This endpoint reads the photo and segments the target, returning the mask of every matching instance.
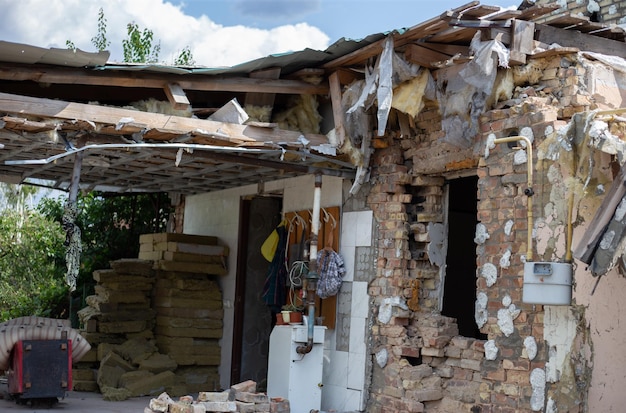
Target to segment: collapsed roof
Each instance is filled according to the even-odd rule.
[[[519,10],[506,10],[471,2],[410,28],[372,35],[360,40],[341,39],[324,51],[307,50],[262,58],[229,68],[182,67],[107,63],[108,53],[89,53],[59,49],[46,49],[0,41],[0,180],[12,183],[42,183],[61,190],[69,189],[75,158],[82,157],[81,189],[116,192],[175,192],[189,194],[212,191],[312,173],[362,179],[368,165],[369,141],[356,141],[344,124],[346,107],[342,107],[342,87],[365,78],[367,69],[391,41],[394,52],[409,64],[433,71],[472,60],[470,43],[478,30],[483,39],[499,39],[510,49],[510,64],[524,64],[526,60],[549,52],[548,45],[555,43],[569,49],[581,47],[626,58],[624,31],[618,27],[591,22],[587,18],[562,14],[546,17],[559,6],[536,6]]]

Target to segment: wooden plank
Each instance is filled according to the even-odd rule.
[[[437,16],[410,28],[400,34],[398,33],[392,35],[394,40],[394,47],[399,47],[409,43],[417,39],[426,37],[442,30],[448,27],[448,22]],[[382,52],[383,44],[386,39],[384,38],[361,48],[322,65],[326,69],[336,69],[343,66],[350,66],[364,61],[370,58],[378,55]],[[451,13],[460,12],[476,6],[481,2],[473,1],[451,10]]]
[[[512,38],[510,48],[510,65],[521,65],[526,63],[526,55],[532,53],[534,42],[534,23],[521,20],[512,20],[511,34]]]
[[[16,81],[28,80],[41,83],[88,85],[162,89],[166,83],[178,83],[184,90],[268,93],[285,94],[328,94],[328,86],[323,83],[317,85],[298,80],[272,79],[257,79],[242,77],[221,77],[197,74],[193,75],[178,75],[143,73],[119,71],[108,70],[101,71],[69,69],[64,67],[48,67],[3,63],[0,67],[0,79]]]
[[[340,81],[338,72],[334,71],[329,77],[329,85],[334,123],[334,128],[337,140],[337,146],[342,147],[346,139],[345,118],[345,113],[341,102],[342,98]]]
[[[440,43],[424,42],[420,42],[415,44],[417,44],[426,48],[442,53],[446,54],[451,56],[459,54],[463,56],[469,56],[469,47],[462,45],[457,45]]]
[[[248,92],[245,97],[244,101],[244,105],[259,106],[259,107],[268,106],[273,108],[275,99],[275,94],[271,93],[266,93]],[[280,77],[281,69],[280,67],[276,67],[263,70],[253,72],[249,74],[250,78],[257,79],[277,79]]]
[[[190,103],[183,89],[179,84],[175,83],[169,83],[165,85],[164,90],[169,102],[173,105],[174,109],[180,110],[184,110],[189,109]]]
[[[617,207],[626,194],[626,168],[622,167],[604,198],[601,204],[573,252],[573,256],[586,264],[590,264],[593,258],[598,244],[604,233],[606,227],[613,218]]]
[[[566,30],[541,24],[536,24],[535,29],[535,40],[545,43],[550,44],[556,43],[564,47],[574,47],[584,51],[591,51],[626,58],[626,43],[585,34],[572,30]]]
[[[405,51],[405,57],[408,61],[419,65],[424,67],[431,68],[435,67],[434,62],[439,62],[444,61],[450,59],[450,55],[433,50],[422,46],[418,43],[419,44],[409,44]]]
[[[552,4],[542,5],[536,4],[530,7],[523,10],[521,14],[517,17],[518,19],[529,20],[541,17],[554,11],[560,8],[559,4],[553,3]]]
[[[529,54],[529,58],[534,59],[539,58],[550,57],[554,56],[567,54],[578,53],[580,49],[573,47],[561,47],[559,48],[550,49],[530,55]]]
[[[123,118],[131,118],[136,123],[142,123],[151,128],[178,130],[180,135],[200,129],[216,136],[216,137],[229,136],[223,140],[232,140],[238,143],[242,141],[278,141],[297,142],[300,136],[304,135],[313,145],[317,145],[328,142],[327,137],[323,135],[276,129],[261,128],[248,125],[239,125],[200,119],[187,118],[125,109],[84,104],[64,101],[0,93],[0,110],[10,113],[16,113],[47,118],[73,119],[115,125]]]

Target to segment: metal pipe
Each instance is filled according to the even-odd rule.
[[[533,258],[532,243],[532,231],[533,227],[532,198],[534,192],[532,188],[533,180],[533,159],[532,142],[527,137],[519,135],[520,136],[513,136],[502,138],[496,138],[493,143],[496,144],[511,142],[524,141],[526,145],[525,149],[527,153],[528,164],[527,169],[527,187],[524,192],[528,199],[527,204],[527,247],[526,260],[531,262]]]
[[[295,351],[299,354],[308,354],[312,349],[314,336],[315,314],[315,296],[317,284],[319,277],[317,270],[317,262],[318,240],[320,217],[322,178],[322,174],[315,174],[315,184],[311,228],[311,233],[309,253],[309,271],[306,277],[306,298],[308,310],[307,320],[308,336],[307,344],[298,346]]]

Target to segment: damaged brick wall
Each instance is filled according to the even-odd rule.
[[[375,323],[372,329],[372,344],[374,364],[368,412],[533,412],[556,406],[571,412],[584,411],[586,393],[577,391],[589,367],[584,358],[571,363],[573,373],[546,380],[546,367],[550,349],[544,338],[544,306],[522,303],[523,269],[528,247],[527,180],[528,159],[524,159],[524,150],[509,148],[506,144],[494,145],[493,139],[522,134],[529,137],[537,147],[566,123],[573,114],[594,108],[584,84],[585,69],[574,53],[535,59],[526,66],[511,69],[500,80],[508,78],[510,98],[498,104],[480,118],[481,135],[473,147],[460,149],[444,142],[439,108],[435,102],[428,102],[425,108],[415,119],[412,137],[392,131],[380,139],[372,159],[372,181],[367,201],[379,225],[377,276],[370,286]],[[444,177],[472,169],[478,176],[478,227],[476,232],[477,278],[476,322],[488,340],[458,336],[457,320],[441,315],[442,273],[441,240],[433,228],[444,223]],[[537,261],[563,258],[564,248],[556,248],[563,240],[565,215],[562,202],[552,199],[552,186],[563,182],[546,179],[546,170],[542,169],[534,185],[533,211],[539,225],[550,228],[552,235],[538,253],[536,245],[531,245]],[[585,342],[586,333],[582,322],[577,343]]]
[[[592,22],[596,22],[620,24],[626,23],[626,1],[604,0],[571,0],[557,2],[561,7],[552,14],[559,14],[565,11],[575,15],[588,16]],[[532,3],[539,4],[554,4],[554,0],[537,0]]]

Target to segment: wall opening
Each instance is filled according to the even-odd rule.
[[[442,314],[457,319],[460,335],[467,337],[486,339],[485,335],[480,333],[474,318],[477,282],[476,246],[474,240],[477,221],[477,186],[478,180],[477,176],[468,176],[447,181],[447,189],[448,193],[447,202],[447,249]]]

